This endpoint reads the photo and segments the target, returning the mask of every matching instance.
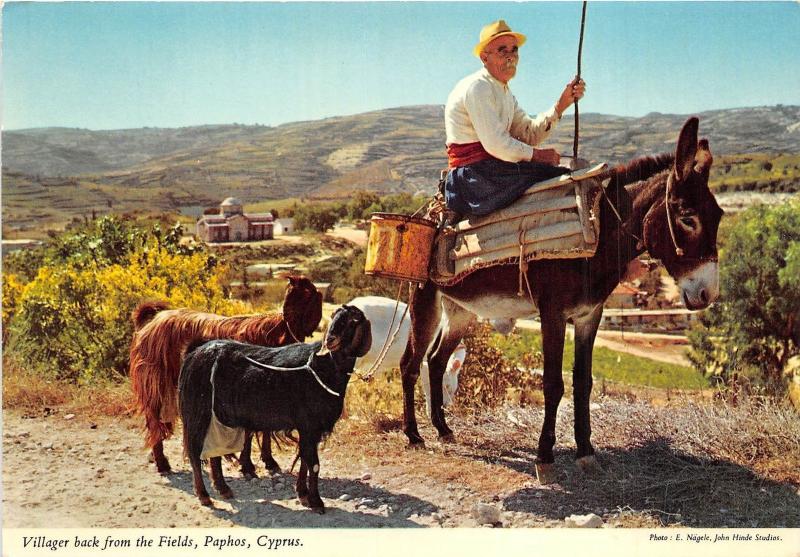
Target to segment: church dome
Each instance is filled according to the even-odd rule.
[[[237,198],[233,197],[227,197],[220,205],[220,213],[225,216],[230,216],[236,214],[243,214],[243,205],[241,201]]]

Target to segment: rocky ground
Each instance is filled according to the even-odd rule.
[[[259,465],[261,479],[244,481],[231,462],[224,465],[235,499],[221,500],[205,479],[215,505],[211,508],[201,507],[192,492],[190,467],[182,458],[180,437],[166,441],[166,451],[175,472],[162,478],[148,461],[136,419],[128,417],[116,418],[73,415],[55,407],[37,411],[5,410],[3,417],[3,479],[4,527],[321,527],[325,528],[560,527],[576,524],[601,527],[718,526],[800,526],[796,469],[795,427],[782,418],[780,432],[768,435],[783,442],[793,453],[779,445],[764,466],[736,462],[738,453],[729,453],[730,434],[741,426],[742,418],[728,411],[716,412],[681,403],[657,409],[644,401],[604,399],[592,404],[598,458],[606,471],[589,477],[574,468],[570,401],[565,400],[558,416],[557,482],[543,487],[537,482],[533,463],[542,410],[535,408],[510,408],[450,419],[458,442],[441,445],[423,417],[420,431],[428,441],[426,449],[409,450],[396,422],[350,417],[342,420],[320,452],[322,466],[320,488],[328,513],[319,516],[299,505],[294,495],[294,474],[286,472],[269,477]],[[291,465],[292,451],[278,452],[277,459],[285,469]]]

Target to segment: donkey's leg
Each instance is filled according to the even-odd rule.
[[[271,474],[276,474],[281,472],[281,469],[279,465],[272,456],[271,447],[271,431],[262,431],[261,452],[261,459],[264,464],[267,471]]]
[[[441,320],[441,331],[438,344],[433,348],[432,355],[428,358],[429,370],[431,406],[431,421],[438,431],[440,440],[447,442],[454,441],[452,430],[447,426],[443,408],[443,389],[442,382],[447,362],[471,323],[475,320],[476,316],[444,297],[442,298],[443,316]]]
[[[254,433],[250,430],[246,430],[244,444],[241,452],[239,458],[240,467],[243,477],[250,479],[258,477],[252,460],[251,454],[252,440]]]
[[[545,416],[539,440],[535,467],[540,483],[545,484],[555,481],[553,448],[556,439],[555,432],[557,410],[564,392],[564,386],[562,372],[563,351],[566,320],[560,311],[551,308],[543,301],[541,307],[541,316],[544,364],[543,388],[545,401]]]
[[[212,481],[216,489],[222,498],[227,499],[234,497],[232,491],[225,481],[221,465],[221,457],[210,457],[210,473]]]
[[[421,290],[413,286],[412,294],[409,303],[410,307],[411,323],[408,342],[400,363],[403,391],[403,430],[412,446],[424,446],[424,441],[418,431],[418,427],[415,415],[414,398],[414,388],[420,373],[420,365],[431,343],[438,328],[441,315],[441,305],[437,289],[433,283],[427,282]]]
[[[574,433],[577,446],[576,463],[580,468],[587,472],[599,471],[600,467],[597,463],[591,443],[590,407],[590,397],[593,383],[592,374],[592,356],[593,346],[602,314],[602,305],[598,305],[592,313],[585,317],[575,319],[575,363],[573,371],[574,429]]]

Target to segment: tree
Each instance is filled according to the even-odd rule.
[[[339,219],[337,208],[330,205],[317,205],[305,204],[297,207],[294,217],[295,219],[295,227],[300,230],[306,229],[320,232],[324,232],[331,228]]]
[[[381,199],[376,192],[361,190],[354,192],[352,200],[347,204],[347,213],[350,219],[354,220],[370,218],[368,208],[371,212],[370,206],[381,205]]]
[[[720,301],[705,312],[700,321],[705,327],[694,330],[690,335],[692,350],[690,357],[696,367],[728,384],[745,379],[773,394],[784,392],[786,385],[783,373],[789,358],[800,353],[800,200],[796,200],[777,207],[756,206],[744,212],[730,225],[720,257]]]

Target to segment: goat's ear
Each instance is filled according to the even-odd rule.
[[[359,326],[357,333],[354,338],[351,354],[354,357],[362,357],[368,353],[372,345],[372,341],[371,324],[367,318]]]

